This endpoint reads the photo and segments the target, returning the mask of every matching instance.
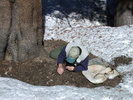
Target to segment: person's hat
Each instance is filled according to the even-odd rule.
[[[79,57],[80,53],[80,48],[78,47],[72,47],[70,50],[66,59],[66,61],[70,63],[74,63],[77,58]]]

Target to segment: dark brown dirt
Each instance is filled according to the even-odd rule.
[[[9,77],[17,79],[33,85],[48,86],[61,85],[65,85],[81,87],[85,87],[92,88],[100,86],[105,86],[106,88],[113,87],[114,87],[121,82],[122,77],[120,76],[119,76],[112,80],[108,80],[105,82],[101,84],[96,85],[91,83],[83,76],[81,72],[70,72],[66,70],[65,71],[63,74],[64,75],[59,75],[56,71],[57,68],[56,61],[55,59],[51,59],[49,56],[49,53],[52,49],[57,48],[66,44],[67,44],[66,42],[62,41],[56,41],[50,40],[52,41],[45,41],[44,44],[45,44],[44,47],[46,51],[45,50],[46,54],[45,57],[42,57],[33,59],[23,62],[5,61],[0,62],[0,76],[3,77]],[[97,56],[95,56],[91,54],[89,55],[91,60],[93,58]]]

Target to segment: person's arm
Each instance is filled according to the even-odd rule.
[[[64,71],[64,69],[63,64],[58,64],[58,66],[57,70],[58,74],[62,75]]]
[[[63,48],[59,55],[58,56],[57,64],[63,64],[63,62],[64,62],[66,58],[66,54],[65,50],[66,46],[64,47]]]
[[[62,75],[64,71],[63,63],[66,57],[66,53],[65,50],[66,46],[64,47],[63,48],[59,55],[58,56],[57,64],[58,66],[57,70],[58,74]]]
[[[75,72],[79,72],[85,70],[89,69],[88,68],[89,56],[87,56],[84,60],[80,62],[81,63],[77,66],[75,66],[74,70]]]

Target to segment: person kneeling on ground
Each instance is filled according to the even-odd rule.
[[[64,70],[67,69],[68,71],[79,72],[85,70],[89,69],[88,68],[89,57],[87,49],[83,46],[79,44],[72,42],[73,43],[69,43],[65,46],[63,48],[59,54],[58,57],[57,64],[58,66],[57,71],[60,75],[63,74]],[[66,62],[66,64],[64,68],[63,63]]]

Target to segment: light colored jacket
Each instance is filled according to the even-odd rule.
[[[73,43],[68,43],[65,50],[66,54],[67,57],[70,50],[73,46],[77,46],[81,48],[82,51],[80,56],[78,57],[76,62],[79,63],[85,59],[89,54],[89,53],[85,47],[83,45],[75,43],[76,42],[71,42]]]

